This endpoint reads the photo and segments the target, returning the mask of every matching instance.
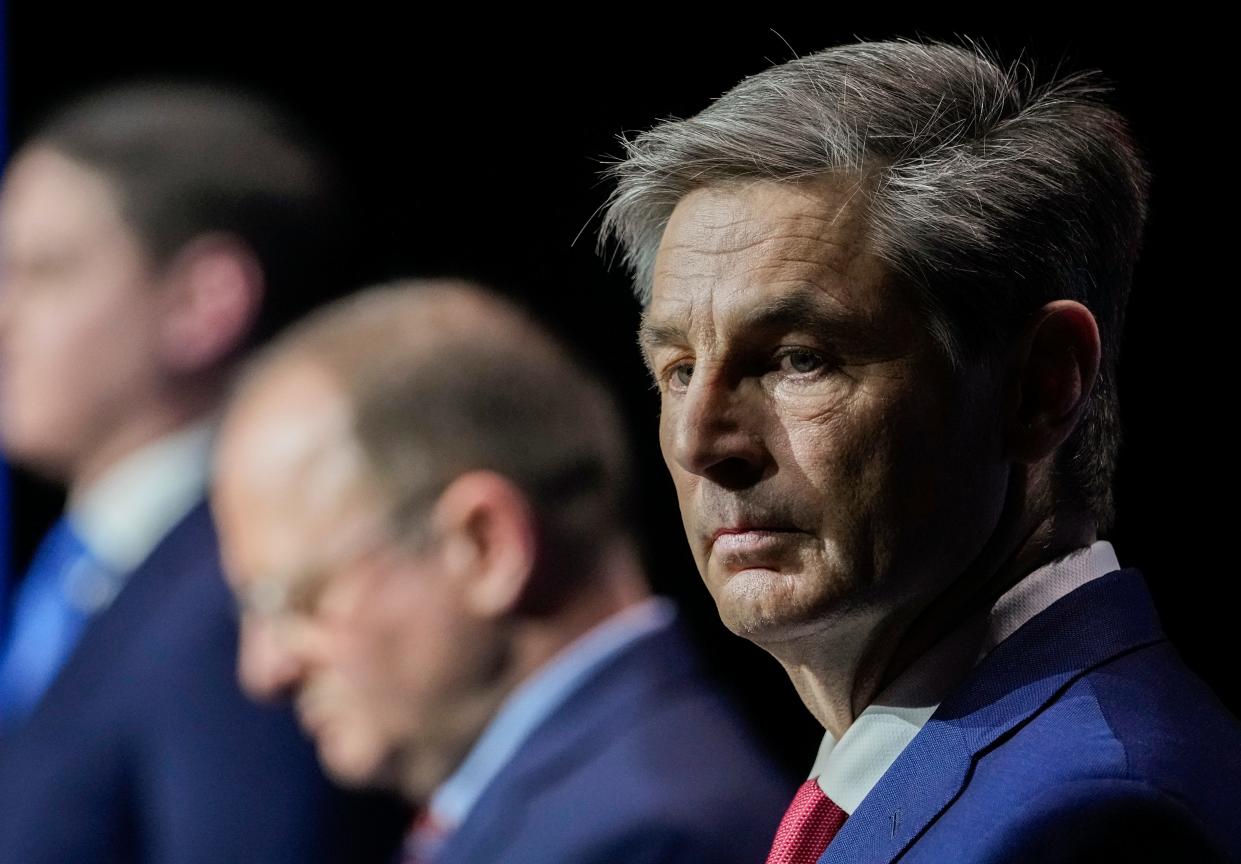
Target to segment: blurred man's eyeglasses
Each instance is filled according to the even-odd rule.
[[[393,551],[399,544],[391,525],[382,520],[367,531],[359,533],[358,538],[322,562],[285,573],[267,575],[238,590],[238,605],[243,613],[272,622],[286,622],[314,617],[326,588],[339,577],[351,572],[356,572],[386,551]]]

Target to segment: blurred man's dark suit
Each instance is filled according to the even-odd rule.
[[[381,805],[366,814],[358,802],[342,812],[338,793],[320,774],[310,742],[300,733],[288,708],[259,707],[244,698],[235,680],[236,622],[232,601],[220,571],[215,531],[205,503],[198,503],[129,577],[112,605],[92,619],[64,666],[27,720],[0,736],[0,860],[9,864],[107,864],[144,861],[153,864],[266,864],[382,860],[400,831],[391,809]]]

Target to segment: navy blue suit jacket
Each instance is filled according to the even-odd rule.
[[[1200,680],[1189,672],[1166,640],[1139,572],[1123,569],[1080,587],[1031,620],[985,658],[962,686],[949,696],[845,824],[820,862],[923,862],[1194,861],[1241,861],[1241,727]]]
[[[750,738],[730,704],[704,680],[685,636],[675,626],[639,640],[603,666],[534,732],[500,776],[492,782],[436,860],[448,864],[576,864],[686,862],[753,864],[764,860],[776,828],[796,785],[776,771]]]
[[[399,840],[400,826],[384,808],[372,824],[321,776],[310,744],[296,727],[289,710],[258,707],[244,698],[235,680],[236,626],[232,602],[220,571],[215,532],[205,504],[200,504],[162,542],[132,575],[112,605],[90,622],[81,640],[29,720],[0,737],[0,862],[15,864],[119,864],[124,861],[169,864],[262,864],[381,860]]]

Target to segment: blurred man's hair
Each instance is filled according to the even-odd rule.
[[[347,251],[340,188],[323,154],[298,124],[262,99],[204,85],[143,83],[119,86],[85,96],[54,113],[29,136],[25,146],[49,148],[106,176],[115,189],[124,217],[157,265],[167,263],[186,243],[203,234],[225,233],[244,242],[256,255],[264,272],[265,298],[251,339],[259,342],[310,307],[340,291]]]
[[[545,599],[556,604],[571,585],[590,582],[599,556],[630,535],[629,489],[631,469],[621,414],[608,390],[535,320],[504,298],[471,284],[438,280],[401,282],[366,290],[326,307],[289,330],[254,361],[240,389],[286,357],[305,357],[338,380],[353,409],[353,434],[367,456],[371,477],[386,494],[398,532],[416,536],[437,496],[456,477],[473,470],[489,470],[506,478],[525,494],[537,517]]]

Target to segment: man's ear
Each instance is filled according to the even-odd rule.
[[[461,595],[466,608],[480,618],[492,619],[502,617],[518,606],[531,581],[537,553],[537,529],[533,509],[524,493],[506,478],[489,471],[472,471],[457,477],[440,495],[432,515],[432,522],[440,542],[441,563],[462,588]]]
[[[1010,355],[1007,382],[1005,429],[1006,449],[1012,459],[1029,464],[1050,456],[1069,436],[1080,421],[1096,381],[1100,364],[1101,351],[1099,330],[1093,314],[1083,304],[1070,300],[1059,300],[1042,306],[1024,329]]]
[[[165,269],[162,281],[161,302],[165,304],[161,349],[168,367],[176,372],[191,373],[212,368],[225,360],[241,347],[258,317],[265,289],[263,271],[253,251],[239,239],[223,234],[208,234],[192,240],[181,249]]]

